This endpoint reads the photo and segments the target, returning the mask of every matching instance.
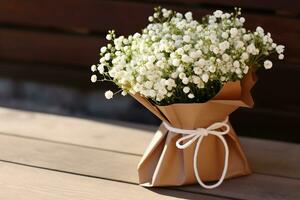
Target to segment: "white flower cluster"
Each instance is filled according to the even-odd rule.
[[[191,11],[183,14],[170,10],[158,8],[155,9],[154,15],[149,17],[150,24],[141,33],[136,33],[126,38],[125,36],[116,37],[115,32],[111,30],[106,38],[112,42],[100,50],[100,64],[96,67],[94,64],[91,69],[94,72],[98,71],[102,76],[100,81],[112,81],[116,84],[123,90],[122,94],[130,93],[134,94],[138,93],[158,104],[163,105],[175,103],[202,102],[207,100],[215,95],[220,89],[223,84],[229,81],[240,80],[251,69],[263,66],[267,69],[272,68],[272,62],[266,59],[277,52],[279,59],[283,59],[284,46],[274,43],[270,33],[265,34],[264,30],[258,26],[255,32],[247,31],[243,26],[246,18],[240,17],[240,9],[236,9],[236,13],[224,13],[218,9],[211,15],[204,17],[201,22],[193,19]],[[113,97],[113,93],[110,91],[104,95],[109,99]],[[91,82],[97,82],[97,75],[92,75]]]

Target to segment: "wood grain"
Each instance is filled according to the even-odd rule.
[[[255,174],[250,176],[245,177],[241,177],[224,182],[221,186],[213,190],[213,194],[219,195],[230,196],[238,199],[261,200],[281,200],[285,199],[292,200],[296,200],[300,198],[300,193],[298,192],[300,187],[300,181],[293,179],[284,179],[279,177],[260,175]],[[199,186],[193,185],[195,186],[191,186],[182,188],[183,190],[188,191],[195,192],[199,191]],[[209,191],[204,191],[204,193],[209,193]]]
[[[57,33],[39,32],[4,28],[0,28],[0,58],[6,60],[39,63],[45,63],[63,65],[69,65],[80,66],[84,69],[88,69],[90,65],[98,63],[99,55],[99,48],[107,43],[102,36],[84,35],[72,35]],[[286,59],[284,62],[299,64],[300,62],[298,55],[299,48],[298,44],[294,42],[300,38],[300,33],[290,30],[292,32],[278,33],[273,33],[274,39],[276,41],[280,44],[284,44],[288,47],[285,53]]]
[[[299,13],[300,9],[300,2],[296,0],[281,1],[279,0],[266,0],[262,1],[258,0],[245,0],[241,1],[229,0],[216,0],[212,1],[208,0],[167,0],[167,2],[173,2],[171,3],[177,2],[194,5],[204,5],[212,7],[216,7],[216,9],[221,6],[227,6],[232,7],[236,6],[241,7],[247,9],[256,9],[256,12],[260,12],[281,11],[285,11],[286,15],[289,15],[294,16]]]
[[[123,181],[137,184],[136,165],[141,156],[135,156],[113,152],[109,152],[64,144],[59,144],[31,139],[19,138],[14,136],[0,135],[0,159],[22,164],[70,173],[83,174],[89,176],[97,177],[117,181]],[[178,190],[222,196],[229,198],[250,199],[281,199],[284,197],[287,199],[295,199],[300,198],[300,193],[295,193],[300,186],[300,180],[281,177],[254,174],[248,177],[242,177],[224,182],[221,187],[214,190],[203,190],[199,185],[183,187],[176,187]]]
[[[29,167],[0,162],[0,199],[11,200],[51,200],[55,199],[68,200],[72,200],[76,199],[81,200],[117,200],[121,199],[128,200],[140,200],[141,196],[145,199],[180,199],[184,198],[193,199],[199,199],[218,200],[219,198],[198,194],[179,191],[162,188],[159,188],[151,190],[134,185],[107,180],[91,178],[63,173]]]
[[[11,62],[2,60],[0,63],[0,74],[1,78],[6,78],[19,81],[27,81],[29,80],[33,82],[43,83],[68,87],[79,89],[88,89],[92,90],[96,85],[98,90],[99,89],[98,85],[93,84],[89,81],[92,73],[90,70],[86,69],[89,66],[78,66],[68,65],[46,64],[17,62],[15,61]],[[101,86],[103,89],[107,84]],[[59,70],[59,75],[57,74]],[[82,67],[86,67],[85,69]]]
[[[56,34],[44,32],[36,32],[10,29],[0,28],[0,59],[44,63],[78,65],[88,69],[90,65],[98,62],[98,50],[104,43],[103,39],[93,36],[88,36],[88,37],[77,35]]]
[[[79,174],[83,174],[108,179],[133,183],[137,184],[138,180],[136,168],[141,156],[137,156],[119,153],[104,151],[97,149],[93,149],[70,145],[53,143],[49,142],[4,135],[0,135],[0,160],[3,160],[41,167]]]
[[[113,1],[105,0],[101,1],[93,0],[64,0],[60,1],[60,6],[49,0],[44,0],[43,2],[37,1],[7,0],[2,0],[0,10],[0,23],[11,23],[47,27],[60,27],[64,29],[68,29],[91,30],[106,31],[110,29],[114,29],[121,34],[128,34],[137,31],[145,26],[148,16],[153,13],[153,8],[160,4],[169,8],[184,12],[191,10],[196,18],[201,18],[202,16],[213,12],[214,8],[209,9],[196,5],[188,5],[189,1],[179,0],[182,2],[187,2],[187,4],[181,4],[175,5],[176,1],[151,1],[147,2],[129,1]],[[298,20],[292,20],[272,15],[267,16],[268,12],[264,11],[265,14],[248,14],[246,9],[246,18],[250,17],[249,22],[250,26],[257,26],[257,22],[274,22],[270,24],[265,24],[271,29],[268,31],[285,33],[286,29],[275,29],[280,26],[292,28],[296,31],[300,29],[295,25],[300,23]],[[232,7],[243,4],[254,5],[253,1],[239,2],[220,0],[209,5],[229,5]],[[299,6],[299,2],[294,1],[289,4],[286,2],[278,2],[277,6],[285,10],[284,7],[288,6],[298,11]],[[270,11],[271,5],[276,5],[272,0],[272,3],[264,2],[260,4],[267,4]],[[206,0],[199,1],[193,1],[194,4],[205,3],[210,2]],[[289,26],[291,22],[297,23],[292,27]],[[257,3],[256,7],[260,7]],[[281,24],[276,24],[276,22]]]
[[[106,150],[126,153],[138,155],[142,155],[152,137],[156,127],[146,127],[137,129],[135,124],[112,124],[81,119],[23,111],[1,108],[0,111],[0,132],[10,134],[26,137],[52,141],[54,142],[67,143],[75,145],[80,145],[84,147],[98,148]],[[292,144],[247,138],[240,138],[245,149],[246,153],[255,172],[273,175],[300,178],[300,158],[298,155],[300,151],[300,145],[296,144]],[[145,128],[149,129],[152,131],[145,131]]]
[[[153,135],[153,133],[157,127],[152,127],[152,131],[143,131],[127,126],[122,126],[115,124],[111,124],[89,120],[53,115],[31,112],[21,111],[10,109],[0,108],[0,132],[11,133],[22,136],[39,138],[58,142],[62,142],[92,147],[118,151],[141,155],[150,141]]]
[[[280,142],[271,141],[259,139],[242,138],[241,141],[243,147],[246,151],[247,157],[250,161],[252,166],[255,171],[260,173],[267,174],[274,174],[272,175],[291,177],[300,179],[300,158],[299,154],[300,152],[300,144],[295,144]]]

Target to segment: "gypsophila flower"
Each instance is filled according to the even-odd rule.
[[[91,78],[91,82],[93,82],[93,83],[97,81],[97,75],[92,75]]]
[[[105,70],[104,65],[103,64],[99,64],[97,68],[97,69],[101,75],[102,74],[103,74]]]
[[[112,99],[114,94],[113,93],[111,90],[109,90],[105,92],[105,98],[108,99]]]
[[[100,49],[99,65],[91,67],[92,72],[101,74],[98,78],[95,74],[91,78],[91,82],[102,81],[111,81],[121,88],[121,95],[132,94],[138,94],[159,105],[166,105],[174,103],[197,102],[204,102],[216,95],[225,82],[240,80],[250,71],[262,66],[267,69],[272,68],[272,63],[269,59],[274,53],[279,60],[284,59],[284,46],[276,44],[271,37],[263,28],[258,26],[254,32],[244,29],[245,18],[241,17],[241,9],[236,9],[234,13],[228,13],[218,10],[211,15],[204,17],[202,21],[193,19],[192,13],[188,12],[184,14],[163,8],[157,7],[153,15],[148,18],[150,23],[140,33],[136,33],[127,37],[116,35],[114,30],[109,31],[106,38],[110,43]],[[104,93],[107,99],[111,99],[114,95],[111,90]]]
[[[282,54],[281,53],[278,57],[279,60],[283,60],[284,59],[284,55]]]
[[[126,96],[127,94],[127,92],[126,91],[122,91],[121,94],[122,96]]]
[[[192,13],[191,12],[187,12],[185,15],[185,18],[189,21],[193,20],[192,19]]]
[[[245,18],[243,17],[242,17],[239,19],[241,23],[244,23],[245,22]]]
[[[265,62],[264,60],[264,65],[265,69],[271,69],[273,65],[271,61],[270,60],[266,60]]]
[[[282,45],[278,45],[277,47],[276,45],[276,50],[278,54],[282,54],[284,51],[284,46]]]
[[[96,65],[92,65],[91,67],[91,71],[94,72],[98,69],[97,68]]]
[[[236,34],[237,36],[238,32],[237,28],[233,27],[235,28],[231,28],[230,31],[231,37],[234,37],[232,38],[236,37]]]
[[[190,88],[188,87],[184,87],[183,90],[184,93],[189,93],[190,92]]]
[[[190,93],[189,95],[188,93],[188,98],[193,99],[195,97],[194,94]]]
[[[112,37],[109,33],[106,37],[107,40],[111,40],[112,38]]]
[[[222,16],[223,12],[221,10],[217,10],[213,13],[216,18],[220,18]]]
[[[229,36],[227,32],[224,32],[221,34],[222,38],[227,39]]]
[[[100,51],[101,53],[105,53],[107,49],[107,47],[101,47]]]
[[[186,77],[185,76],[182,80],[182,83],[186,85],[189,83],[189,79]]]
[[[208,82],[209,78],[208,74],[203,74],[201,78],[202,78],[202,79],[206,84]]]
[[[188,35],[184,35],[183,37],[183,41],[187,43],[190,42],[190,36]]]

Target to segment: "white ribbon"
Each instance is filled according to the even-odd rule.
[[[194,162],[194,172],[197,180],[199,184],[203,187],[207,189],[212,189],[217,187],[222,183],[225,178],[227,172],[228,166],[229,151],[228,146],[224,137],[225,134],[229,133],[230,129],[229,125],[227,124],[228,120],[228,116],[223,122],[217,122],[213,124],[206,128],[198,128],[194,130],[181,129],[173,127],[169,124],[165,122],[163,122],[164,125],[169,131],[185,135],[176,141],[176,146],[180,149],[184,149],[188,147],[195,141],[198,139],[195,150],[193,164]],[[224,145],[225,151],[225,155],[224,166],[222,174],[218,182],[212,185],[207,185],[203,183],[199,175],[197,163],[198,163],[197,159],[198,155],[199,147],[204,137],[209,135],[209,134],[217,136],[223,143]],[[225,128],[224,131],[219,131],[217,130],[221,128]],[[184,140],[188,140],[186,143],[182,144],[180,143],[186,141]]]

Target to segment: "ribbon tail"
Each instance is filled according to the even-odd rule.
[[[203,139],[203,136],[200,137],[197,142],[194,154],[194,162],[193,160],[194,168],[194,172],[197,180],[200,185],[204,188],[208,189],[212,189],[217,187],[221,185],[224,180],[225,179],[228,167],[229,153],[229,149],[226,141],[224,137],[221,135],[213,134],[216,136],[221,140],[224,146],[225,151],[224,166],[222,174],[218,182],[212,185],[208,185],[204,184],[199,175],[198,170],[198,154],[200,145]]]

